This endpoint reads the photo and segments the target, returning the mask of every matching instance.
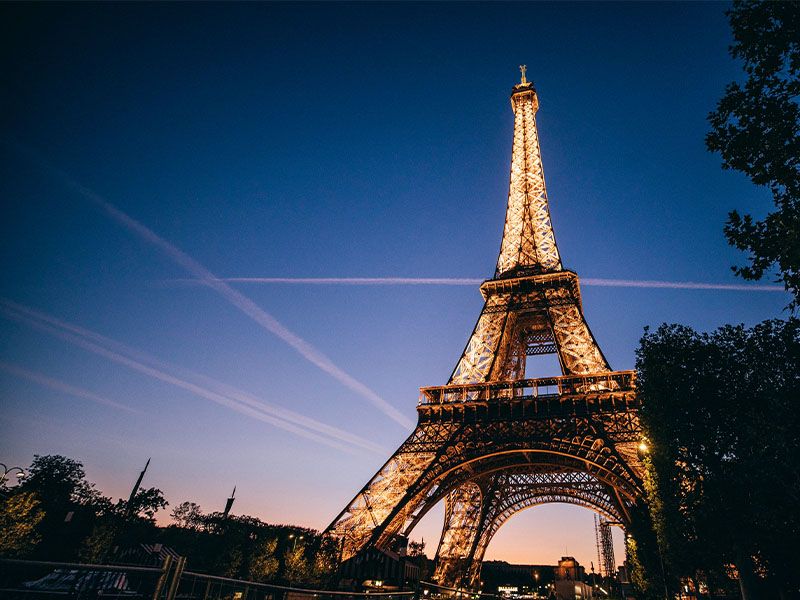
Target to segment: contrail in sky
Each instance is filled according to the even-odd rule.
[[[220,280],[231,283],[291,284],[334,285],[433,285],[470,286],[482,283],[483,279],[469,278],[419,278],[397,277],[346,277],[334,278],[330,277],[320,278],[258,277],[231,277]],[[179,282],[186,283],[192,283],[196,280],[186,279],[180,279]]]
[[[218,278],[202,264],[151,230],[116,207],[92,190],[78,183],[61,171],[34,159],[57,177],[62,183],[101,208],[115,221],[149,244],[157,248],[166,256],[189,273],[201,283],[215,291],[232,305],[248,316],[264,329],[280,338],[307,360],[347,387],[372,403],[392,419],[407,429],[414,428],[414,423],[375,392],[363,383],[344,371],[328,357],[309,343],[288,329],[272,316],[257,305],[250,299],[231,287],[223,280]]]
[[[399,424],[408,429],[414,426],[413,422],[366,385],[343,370],[322,352],[293,332],[239,291],[231,287],[228,283],[309,283],[363,285],[474,285],[482,280],[477,279],[425,278],[323,278],[319,279],[267,278],[218,278],[202,264],[109,202],[92,190],[78,183],[59,170],[54,168],[29,152],[23,152],[58,178],[62,183],[99,207],[112,219],[146,242],[160,250],[167,257],[194,277],[198,283],[209,287],[267,331],[277,336],[310,362],[359,395],[366,399]],[[593,279],[584,279],[586,285],[656,288],[756,291],[783,291],[779,286],[770,286],[654,281]]]
[[[379,453],[385,451],[382,447],[361,437],[320,422],[285,408],[270,405],[247,393],[203,375],[179,368],[97,333],[8,300],[0,299],[0,309],[8,316],[93,353],[161,381],[178,387],[249,416],[276,426],[306,438],[352,453],[353,446]],[[343,441],[348,447],[338,443]]]
[[[786,292],[785,288],[781,286],[757,284],[752,285],[742,284],[731,284],[700,282],[683,282],[652,280],[602,279],[598,278],[586,278],[580,280],[583,284],[591,286],[616,287],[626,287],[656,289],[660,288],[669,289],[713,290],[776,292]]]
[[[348,277],[334,278],[330,277],[316,278],[262,277],[232,277],[219,279],[219,281],[230,283],[277,284],[326,285],[423,285],[468,286],[478,285],[485,280],[476,278],[421,278],[399,277]],[[785,292],[785,288],[780,286],[757,284],[752,285],[697,282],[592,278],[582,278],[581,283],[588,286],[645,288],[650,289],[680,289]],[[180,283],[205,283],[190,279],[173,280]]]
[[[103,405],[108,406],[131,413],[140,414],[140,412],[128,406],[121,404],[79,387],[68,384],[60,380],[49,377],[41,373],[23,368],[23,367],[2,361],[0,361],[0,369],[17,377],[31,381],[45,387],[80,398],[92,401]]]

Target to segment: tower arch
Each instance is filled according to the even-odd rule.
[[[500,528],[519,512],[539,505],[551,503],[564,503],[580,506],[594,511],[609,521],[624,524],[625,514],[615,500],[612,490],[602,482],[583,472],[560,470],[549,471],[541,468],[537,471],[513,469],[478,476],[483,494],[474,500],[481,506],[465,506],[464,502],[453,504],[446,512],[444,529],[451,537],[460,536],[449,544],[438,548],[434,579],[441,585],[455,588],[476,589],[479,585],[480,568],[487,548]],[[457,497],[461,491],[458,487],[450,494]],[[451,528],[450,523],[460,523],[459,528]]]

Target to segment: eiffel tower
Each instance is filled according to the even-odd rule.
[[[553,501],[584,506],[624,527],[630,522],[630,510],[642,494],[642,464],[638,453],[641,437],[633,371],[612,371],[584,318],[577,274],[563,268],[551,222],[535,116],[540,102],[532,82],[527,81],[523,65],[521,82],[513,87],[511,101],[515,119],[509,193],[503,236],[494,277],[479,286],[485,303],[473,331],[446,385],[420,388],[417,428],[329,526],[327,532],[340,540],[344,560],[372,547],[392,548],[398,535],[407,535],[432,507],[444,499],[445,521],[437,552],[434,579],[441,586],[477,590],[484,553],[496,532],[512,516],[525,508]],[[556,353],[561,369],[561,376],[525,379],[526,357]]]

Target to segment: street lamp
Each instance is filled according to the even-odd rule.
[[[298,537],[293,534],[288,535],[289,539],[293,539],[292,551],[296,550],[296,545],[298,540],[302,540],[305,538],[302,535]]]
[[[4,488],[7,480],[10,473],[16,470],[18,472],[16,476],[18,480],[23,479],[26,475],[25,470],[20,467],[8,467],[4,464],[0,462],[0,467],[2,467],[3,471],[2,475],[0,477],[0,489]]]

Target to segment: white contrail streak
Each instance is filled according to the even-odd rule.
[[[237,277],[235,278],[223,278],[222,281],[233,283],[295,284],[346,285],[433,285],[470,286],[482,283],[482,279],[468,278],[417,278],[393,277],[355,278],[351,277],[343,278],[297,278]],[[187,283],[195,280],[179,280]]]
[[[345,447],[281,420],[269,416],[235,402],[223,396],[204,389],[201,387],[148,366],[71,334],[65,331],[59,330],[44,323],[29,320],[9,312],[11,317],[27,323],[31,326],[83,349],[101,356],[161,381],[186,390],[207,399],[257,419],[279,427],[306,438],[347,451]]]
[[[478,285],[485,280],[474,278],[426,278],[384,277],[362,278],[352,277],[330,278],[246,277],[233,277],[231,278],[220,278],[219,281],[230,283],[276,284],[327,285],[425,285],[464,286]],[[581,283],[588,286],[615,287],[626,287],[658,289],[721,290],[740,291],[785,292],[785,288],[773,285],[753,284],[733,284],[698,282],[685,282],[650,280],[638,280],[591,278],[582,278]],[[172,281],[189,284],[204,283],[193,279],[180,279]]]
[[[667,289],[713,290],[748,291],[773,292],[786,292],[785,288],[780,286],[757,284],[752,285],[742,284],[732,284],[697,282],[682,282],[651,280],[635,280],[613,279],[587,278],[580,281],[586,285],[610,287],[626,287],[656,289],[662,288]]]
[[[350,452],[353,446],[380,453],[386,451],[382,447],[358,436],[284,408],[268,404],[245,392],[201,374],[179,368],[102,335],[8,300],[0,299],[0,309],[10,317],[84,349],[161,381],[182,388],[202,397],[252,417],[313,440]],[[332,438],[336,441],[321,437],[318,433]],[[349,447],[343,446],[337,442],[345,442]],[[168,372],[179,372],[180,377]]]
[[[413,422],[367,386],[347,373],[335,364],[327,356],[287,328],[248,298],[217,277],[199,262],[161,237],[144,225],[131,217],[107,201],[95,192],[74,181],[63,173],[57,170],[51,169],[65,185],[75,190],[84,197],[100,207],[114,220],[143,240],[159,249],[165,255],[188,272],[201,283],[212,289],[266,330],[280,338],[307,360],[347,387],[372,403],[392,419],[407,429],[413,428]]]
[[[136,414],[141,414],[140,412],[128,406],[121,404],[79,387],[68,384],[60,380],[49,377],[41,373],[23,368],[23,367],[2,361],[0,361],[0,369],[19,378],[28,380],[48,388],[76,397],[88,400],[124,411]]]

